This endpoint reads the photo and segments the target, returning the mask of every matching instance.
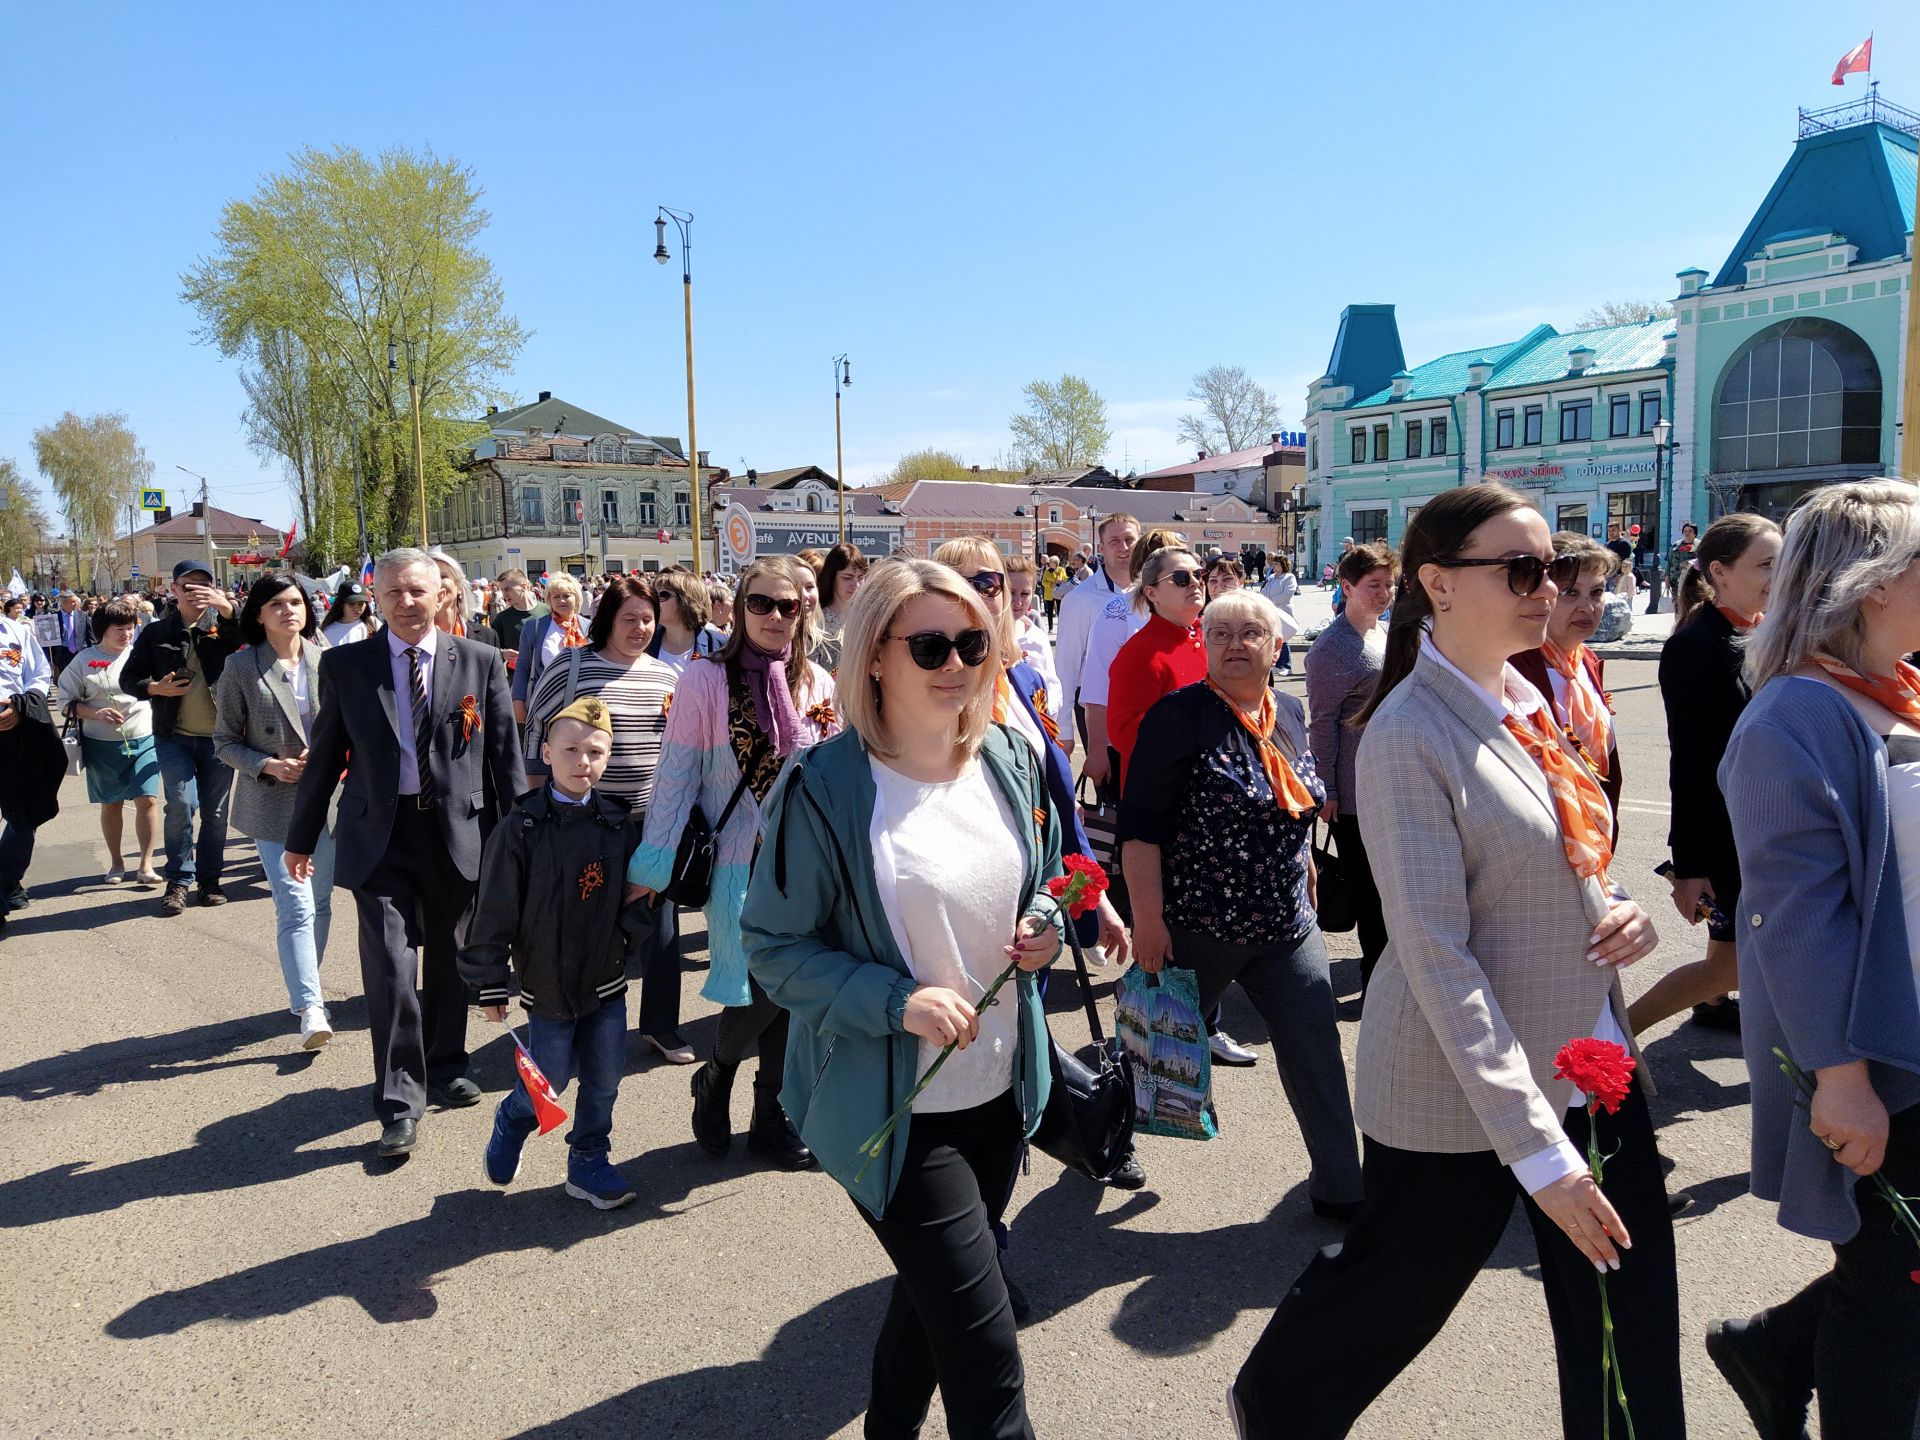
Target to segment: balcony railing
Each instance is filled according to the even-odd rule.
[[[1911,135],[1920,136],[1920,114],[1880,98],[1876,81],[1865,97],[1812,111],[1801,107],[1798,113],[1798,138],[1803,139],[1813,135],[1869,123],[1879,123]]]

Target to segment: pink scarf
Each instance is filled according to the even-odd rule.
[[[736,661],[754,705],[756,723],[772,742],[775,755],[785,758],[801,744],[802,722],[794,704],[785,672],[791,653],[791,645],[771,654],[749,641],[739,650]]]

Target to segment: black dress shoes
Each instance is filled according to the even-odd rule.
[[[482,1097],[482,1091],[476,1083],[464,1076],[458,1076],[446,1082],[429,1087],[428,1096],[435,1104],[448,1109],[469,1107],[479,1102]]]
[[[405,1155],[414,1147],[417,1137],[417,1124],[415,1120],[403,1118],[384,1126],[377,1148],[377,1155],[382,1158],[393,1158]]]
[[[1761,1440],[1807,1440],[1806,1418],[1813,1394],[1782,1382],[1781,1367],[1762,1329],[1751,1320],[1732,1319],[1713,1322],[1708,1328],[1704,1343],[1710,1358],[1744,1405]]]

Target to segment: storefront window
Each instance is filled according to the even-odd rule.
[[[1715,414],[1714,469],[1721,471],[1761,471],[1809,466],[1874,465],[1880,461],[1882,398],[1880,371],[1871,351],[1855,333],[1833,322],[1809,318],[1790,321],[1760,334],[1731,364],[1722,380]]]

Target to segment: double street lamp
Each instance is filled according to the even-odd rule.
[[[412,422],[414,476],[418,493],[420,548],[425,549],[429,545],[427,496],[423,460],[423,442],[420,410],[421,394],[414,359],[414,343],[410,337],[405,342],[407,357],[407,380]],[[399,343],[390,335],[388,346],[389,373],[397,373]]]
[[[835,393],[836,464],[835,478],[838,492],[839,542],[844,545],[847,541],[846,486],[842,442],[841,407],[843,390],[850,387],[850,363],[846,352],[833,358]]]
[[[653,258],[663,266],[671,259],[666,242],[666,226],[671,219],[679,235],[682,262],[688,425],[687,449],[691,477],[689,515],[692,533],[692,568],[696,576],[703,573],[701,531],[702,508],[700,466],[696,424],[690,262],[690,227],[694,216],[661,205],[655,221],[657,240]]]

